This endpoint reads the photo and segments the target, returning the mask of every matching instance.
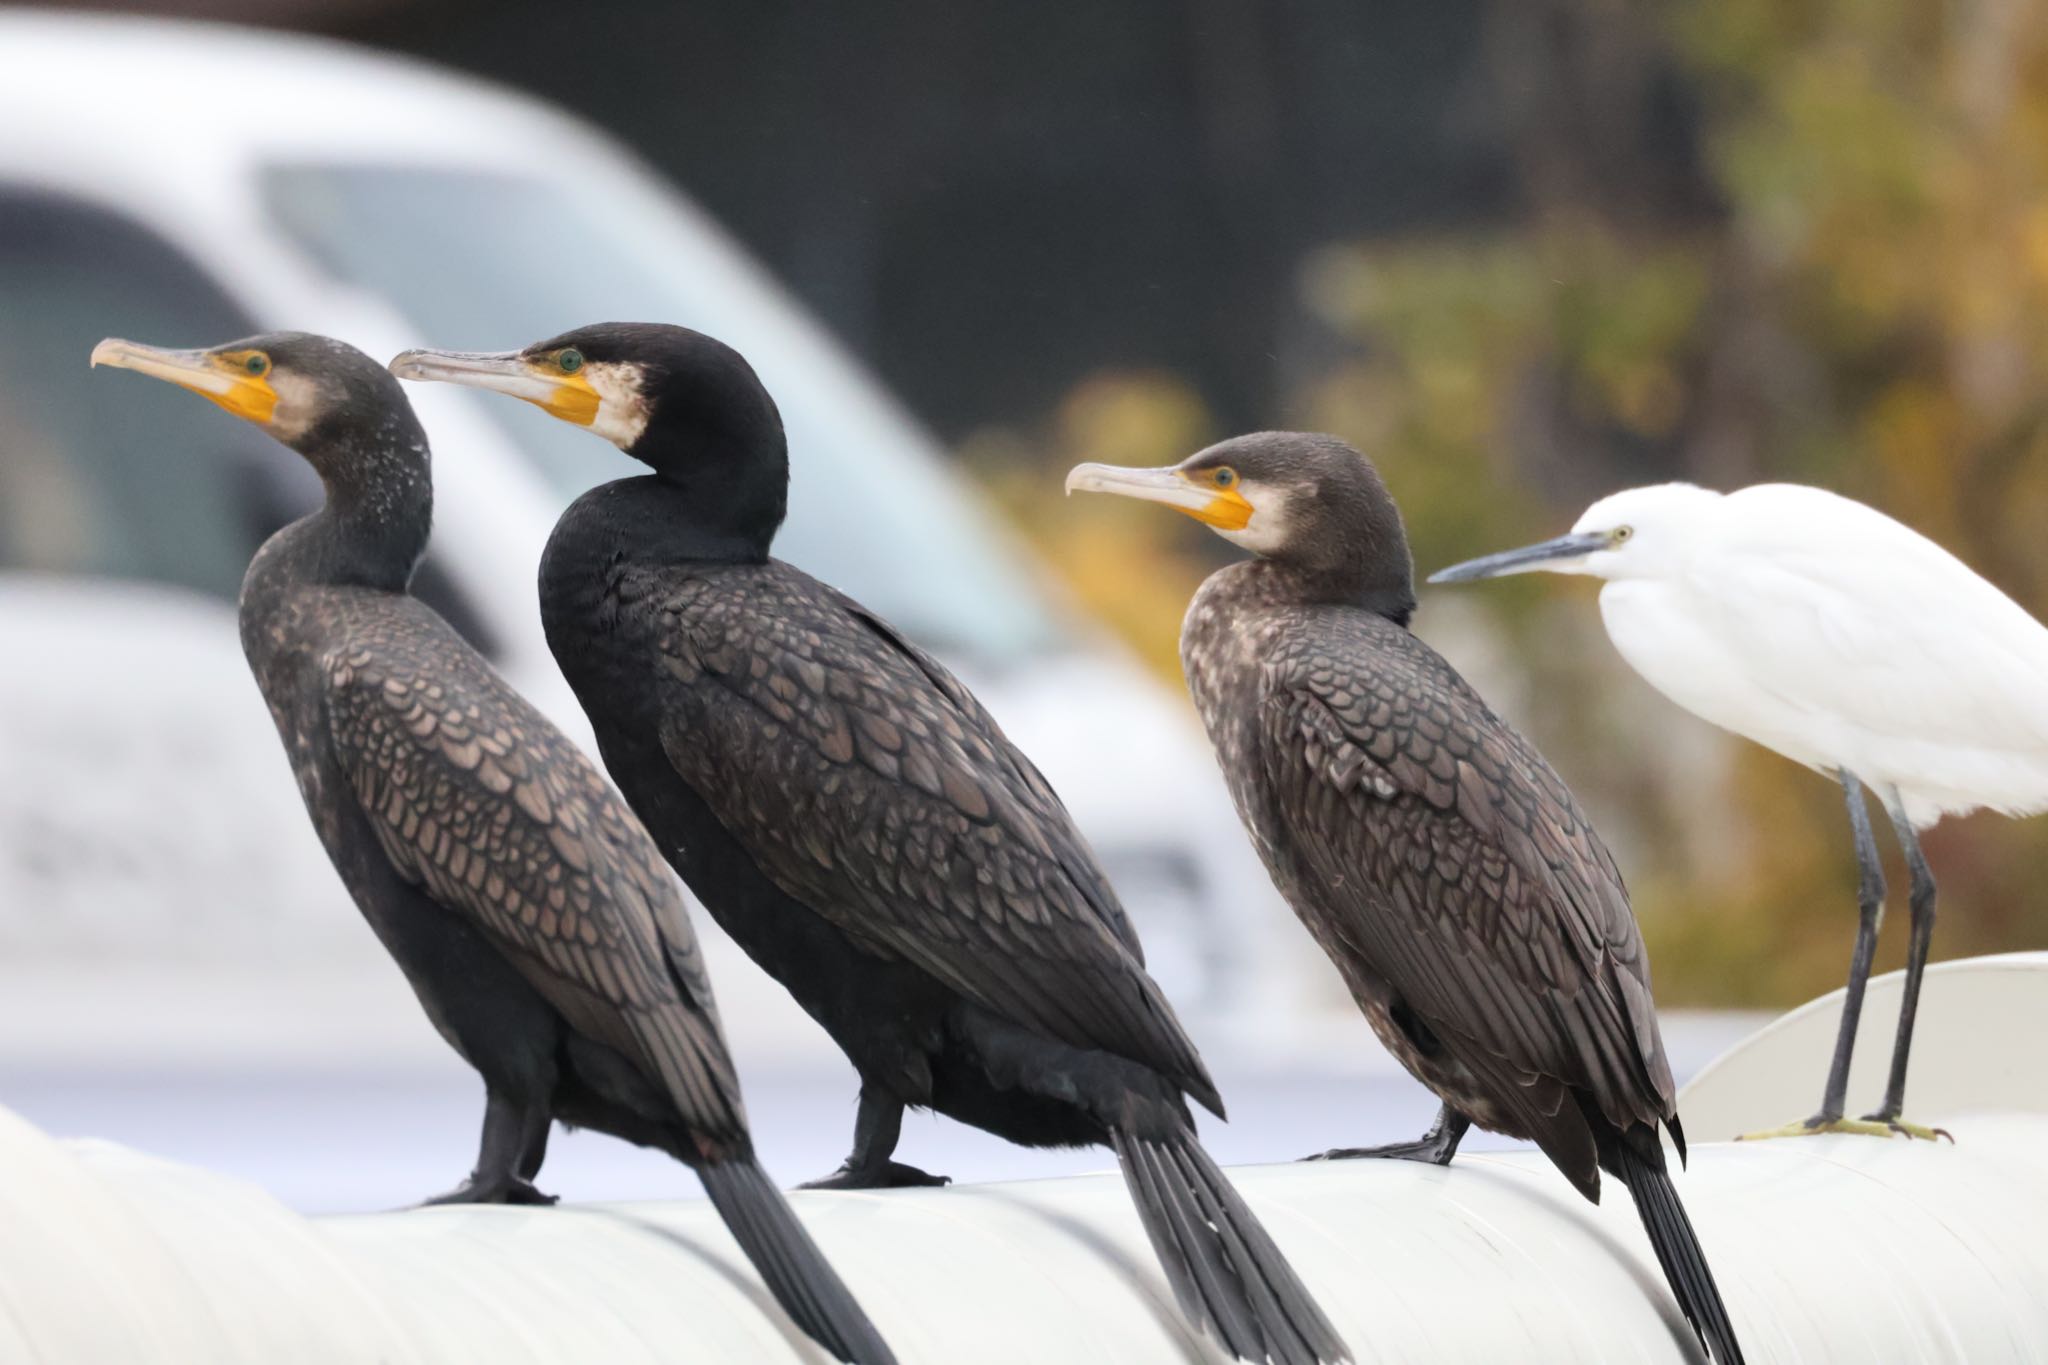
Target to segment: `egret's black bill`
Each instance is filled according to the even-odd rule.
[[[1431,574],[1427,581],[1432,584],[1462,582],[1539,570],[1556,561],[1578,558],[1609,547],[1609,536],[1600,532],[1570,534],[1535,544],[1466,561]]]

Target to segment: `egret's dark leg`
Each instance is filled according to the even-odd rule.
[[[804,1183],[802,1188],[823,1189],[853,1189],[945,1185],[949,1177],[935,1176],[891,1159],[900,1135],[903,1103],[873,1086],[864,1084],[860,1092],[853,1151],[833,1175]]]
[[[1945,1131],[1901,1122],[1911,1042],[1916,1020],[1922,978],[1929,953],[1935,916],[1936,886],[1914,830],[1895,794],[1887,804],[1898,840],[1912,876],[1909,904],[1911,933],[1898,1028],[1884,1102],[1879,1110],[1865,1117],[1870,1121],[1885,1124],[1898,1132],[1920,1137],[1948,1136]]]
[[[1412,1141],[1360,1148],[1334,1149],[1308,1157],[1303,1160],[1395,1159],[1417,1161],[1448,1166],[1472,1122],[1467,1116],[1446,1104],[1441,1109],[1430,1129],[1420,1138]]]
[[[1878,850],[1864,797],[1864,785],[1851,773],[1843,769],[1838,775],[1845,790],[1859,868],[1859,923],[1837,1039],[1820,1111],[1804,1121],[1782,1128],[1744,1136],[1755,1138],[1791,1136],[1829,1131],[1888,1132],[1884,1127],[1867,1123],[1845,1123],[1843,1118],[1850,1065],[1883,912],[1886,887]]]
[[[1854,775],[1844,771],[1841,778],[1846,793],[1859,869],[1859,924],[1836,1045],[1827,1080],[1822,1107],[1815,1119],[1826,1122],[1841,1119],[1845,1108],[1847,1082],[1867,984],[1883,915],[1886,884],[1862,785]]]
[[[429,1205],[469,1203],[549,1204],[556,1201],[533,1187],[520,1173],[521,1163],[537,1151],[543,1151],[551,1117],[545,1103],[521,1101],[494,1087],[488,1093],[478,1160],[471,1176],[458,1188],[424,1202]]]

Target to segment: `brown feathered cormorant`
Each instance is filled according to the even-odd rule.
[[[483,1076],[487,1097],[480,1152],[470,1179],[432,1203],[552,1203],[534,1188],[553,1118],[666,1151],[695,1169],[730,1231],[794,1322],[842,1361],[891,1365],[892,1354],[755,1160],[738,1085],[679,889],[650,838],[594,765],[407,587],[428,540],[432,501],[428,442],[398,382],[362,352],[321,336],[278,332],[206,350],[169,351],[111,339],[94,348],[92,363],[130,368],[193,390],[267,431],[306,458],[325,484],[324,506],[269,538],[249,566],[240,601],[241,640],[314,824],[342,879],[444,1039]]]
[[[1186,1314],[1243,1359],[1304,1362],[1345,1358],[1344,1346],[1265,1231],[1197,1141],[1186,1098],[1220,1113],[1222,1105],[1195,1049],[1149,975],[1129,919],[1059,799],[963,685],[871,611],[768,553],[785,511],[788,454],[777,408],[745,359],[713,338],[673,326],[604,323],[503,355],[410,351],[391,362],[399,376],[461,383],[522,397],[611,441],[654,472],[594,488],[557,523],[541,568],[542,609],[550,645],[593,722],[607,766],[680,872],[724,928],[828,1030],[857,1068],[861,1084],[853,1153],[827,1184],[847,1188],[935,1182],[892,1156],[905,1106],[928,1107],[1027,1146],[1113,1146],[1152,1242]]]
[[[1617,867],[1566,787],[1538,752],[1488,708],[1452,667],[1407,629],[1415,604],[1410,556],[1399,511],[1366,456],[1331,436],[1265,432],[1222,442],[1166,469],[1077,466],[1066,487],[1158,501],[1191,515],[1256,556],[1213,573],[1192,600],[1180,640],[1185,674],[1243,821],[1276,884],[1333,961],[1380,1041],[1444,1102],[1435,1127],[1418,1142],[1326,1153],[1330,1157],[1386,1156],[1448,1163],[1470,1124],[1535,1142],[1587,1198],[1597,1201],[1603,1168],[1626,1184],[1682,1311],[1718,1360],[1742,1359],[1717,1288],[1667,1173],[1659,1125],[1685,1154],[1671,1078],[1652,1005],[1646,956]]]

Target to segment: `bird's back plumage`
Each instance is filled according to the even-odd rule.
[[[679,779],[773,889],[706,881],[708,905],[835,1035],[870,1083],[1024,1142],[1102,1142],[1114,1146],[1146,1229],[1185,1315],[1242,1357],[1303,1365],[1349,1358],[1341,1340],[1254,1215],[1199,1146],[1181,1095],[1220,1111],[1221,1102],[1193,1045],[1147,972],[1129,919],[1058,797],[967,689],[934,660],[860,605],[783,563],[621,566],[608,593],[610,644],[584,651],[570,637],[587,615],[554,614],[551,638],[616,753],[630,743],[618,722],[629,710],[653,727],[668,771],[621,778],[649,809],[682,809],[665,784]],[[653,652],[645,687],[611,680],[605,649]],[[823,946],[791,914],[820,920],[853,949]]]
[[[1667,1216],[1660,1127],[1684,1150],[1641,942],[1616,866],[1556,773],[1407,627],[1416,608],[1412,560],[1398,508],[1369,458],[1340,440],[1315,433],[1261,432],[1225,440],[1163,470],[1084,464],[1068,474],[1068,488],[1118,494],[1179,508],[1258,556],[1212,573],[1192,600],[1181,634],[1182,667],[1244,825],[1279,889],[1332,960],[1382,1044],[1445,1102],[1439,1123],[1423,1141],[1329,1154],[1449,1161],[1470,1123],[1535,1141],[1588,1198],[1598,1199],[1603,1169],[1630,1186],[1682,1309],[1719,1356],[1741,1359],[1690,1227]],[[1501,558],[1509,568],[1592,543],[1578,535]]]
[[[590,761],[430,610],[406,595],[342,586],[308,585],[257,595],[262,605],[245,610],[245,636],[290,748],[310,807],[340,867],[360,869],[368,840],[417,899],[393,905],[376,878],[352,880],[365,911],[407,971],[431,1019],[495,1087],[507,1055],[556,1078],[554,1095],[537,1097],[556,1117],[660,1147],[695,1167],[742,1247],[791,1319],[845,1362],[893,1365],[894,1356],[756,1161],[735,1074],[678,886],[643,829]],[[516,988],[481,971],[496,957],[508,962],[572,1032],[559,1039],[528,1010],[515,1037],[489,996]],[[452,915],[473,931],[420,953],[420,915]]]
[[[726,793],[720,820],[773,882],[874,952],[909,961],[981,1007],[1073,1047],[1102,1049],[1154,1068],[1213,1107],[1219,1102],[1196,1053],[1144,966],[1126,915],[1088,847],[1050,787],[975,700],[943,667],[845,596],[778,562],[692,574],[653,589],[666,668],[661,742],[675,770],[698,791]]]
[[[540,351],[633,370],[636,423],[620,444],[655,473],[590,491],[559,520],[541,567],[542,614],[551,648],[592,719],[607,766],[718,922],[830,1032],[862,1077],[853,1151],[834,1184],[932,1183],[932,1177],[892,1160],[904,1107],[926,1105],[1024,1144],[1115,1144],[1155,1249],[1189,1317],[1247,1358],[1334,1362],[1348,1353],[1291,1268],[1199,1148],[1186,1100],[1222,1107],[1197,1053],[1147,972],[1130,921],[1057,796],[963,686],[875,615],[769,555],[787,504],[787,443],[772,400],[736,351],[681,328],[599,325],[543,343]]]
[[[325,657],[326,702],[336,756],[379,842],[399,873],[449,910],[468,916],[578,1030],[634,1058],[659,1077],[684,1122],[708,1141],[744,1142],[745,1124],[736,1076],[723,1043],[709,984],[676,882],[628,810],[583,753],[507,685],[430,610],[410,599],[340,590],[326,594],[339,639]]]
[[[1189,670],[1239,803],[1284,891],[1351,979],[1370,1017],[1400,1004],[1400,1018],[1412,1020],[1406,1058],[1445,1098],[1483,1124],[1537,1141],[1582,1189],[1598,1189],[1596,1145],[1574,1095],[1582,1095],[1613,1126],[1659,1125],[1674,1113],[1672,1081],[1651,1005],[1646,958],[1619,874],[1562,780],[1428,646],[1385,618],[1356,609],[1278,605],[1236,619],[1233,628],[1257,643],[1237,663],[1189,658]],[[1248,707],[1252,716],[1234,740],[1231,709]]]
[[[1532,1140],[1588,1198],[1598,1199],[1603,1169],[1629,1188],[1681,1310],[1720,1361],[1743,1360],[1721,1299],[1665,1169],[1660,1127],[1684,1150],[1671,1077],[1651,999],[1647,959],[1618,869],[1562,780],[1433,650],[1394,621],[1359,607],[1289,603],[1264,590],[1274,567],[1255,561],[1218,572],[1196,598],[1183,637],[1184,666],[1242,815],[1281,890],[1331,957],[1383,1043],[1454,1110],[1487,1128]]]

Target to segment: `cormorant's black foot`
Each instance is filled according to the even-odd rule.
[[[1953,1144],[1953,1135],[1944,1129],[1921,1125],[1902,1120],[1897,1114],[1882,1110],[1863,1116],[1863,1123],[1884,1125],[1889,1134],[1930,1141],[1945,1139]]]
[[[949,1177],[929,1174],[917,1168],[891,1160],[878,1166],[860,1167],[844,1164],[831,1175],[802,1183],[798,1188],[811,1189],[860,1189],[943,1186],[951,1182]]]
[[[528,1182],[509,1175],[501,1179],[480,1182],[473,1176],[455,1189],[424,1201],[420,1207],[461,1204],[500,1204],[551,1205],[557,1202],[557,1197],[540,1191]]]
[[[1332,1149],[1300,1159],[1306,1161],[1369,1159],[1391,1159],[1423,1162],[1438,1165],[1448,1165],[1457,1145],[1432,1134],[1419,1139],[1370,1147]]]

